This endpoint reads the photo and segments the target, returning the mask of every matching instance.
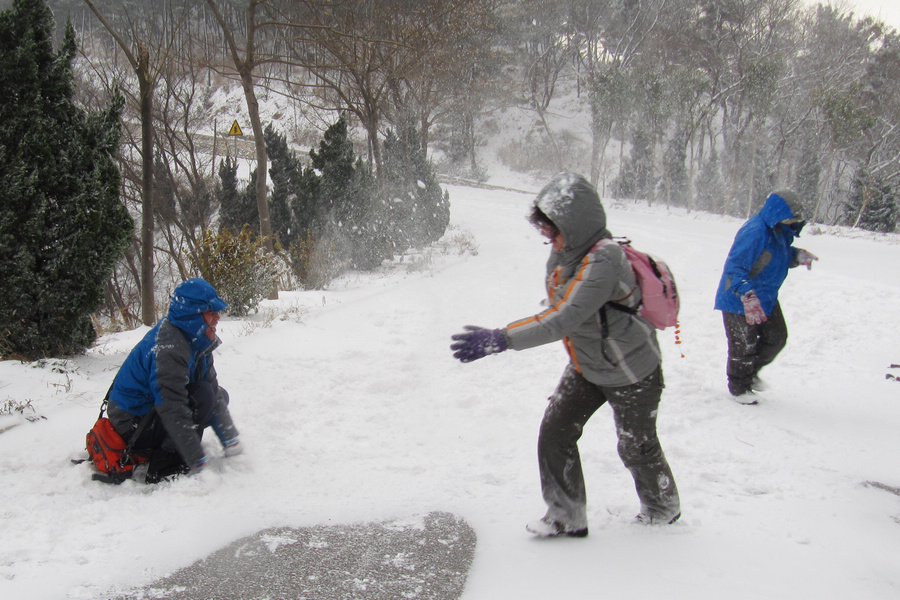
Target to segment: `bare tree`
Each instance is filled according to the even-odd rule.
[[[605,148],[614,135],[620,139],[618,163],[621,175],[625,161],[623,153],[629,124],[638,107],[635,101],[641,71],[658,70],[652,65],[657,59],[652,46],[659,47],[663,19],[673,0],[664,0],[648,3],[622,3],[615,0],[569,0],[570,5],[567,19],[571,23],[573,44],[589,90],[592,116],[591,180],[597,184],[604,165]]]
[[[315,84],[330,91],[336,98],[339,109],[345,109],[358,118],[366,131],[369,161],[377,170],[382,161],[379,135],[382,122],[391,112],[389,103],[398,101],[399,82],[421,70],[431,48],[428,42],[437,38],[429,33],[453,8],[453,4],[438,1],[420,2],[413,0],[299,0],[284,3],[284,23],[289,23],[284,44],[292,63],[309,71],[315,79]]]
[[[270,61],[271,57],[261,55],[261,45],[274,35],[266,35],[273,29],[273,23],[265,18],[260,21],[260,16],[267,17],[264,11],[268,2],[264,0],[247,0],[243,18],[236,24],[230,21],[220,6],[221,0],[206,0],[208,5],[223,34],[227,50],[242,87],[247,104],[249,117],[254,137],[257,163],[256,178],[256,196],[260,222],[260,234],[263,239],[267,252],[274,253],[274,240],[268,201],[267,177],[268,173],[268,158],[255,83],[256,71],[263,63]],[[273,284],[269,299],[277,299],[278,295],[277,285]],[[241,32],[238,27],[243,28],[243,39],[241,43],[237,34]]]
[[[482,80],[491,70],[491,46],[499,27],[497,11],[499,0],[461,0],[450,3],[440,0],[429,0],[416,3],[414,11],[397,14],[392,19],[390,36],[409,50],[404,57],[405,64],[395,68],[390,84],[391,96],[385,110],[387,118],[398,128],[404,126],[404,120],[409,119],[417,124],[423,151],[428,150],[431,127],[447,114],[463,105],[472,108],[478,101]]]
[[[153,241],[154,237],[153,184],[153,96],[159,72],[159,62],[155,61],[151,66],[150,46],[145,38],[146,32],[142,32],[135,21],[131,21],[127,24],[129,39],[120,33],[91,0],[84,1],[113,38],[127,59],[137,79],[139,88],[138,99],[140,108],[142,169],[141,274],[140,282],[141,290],[142,322],[146,325],[152,325],[156,322],[155,303]]]

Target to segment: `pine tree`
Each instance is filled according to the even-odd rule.
[[[330,220],[342,227],[349,222],[353,207],[354,200],[351,196],[350,187],[354,178],[354,166],[355,160],[352,143],[349,138],[347,119],[342,115],[335,124],[331,125],[325,132],[318,151],[310,150],[311,165],[321,173],[320,178],[319,194],[322,201],[319,211],[324,211]]]
[[[273,233],[282,245],[288,244],[292,233],[291,199],[294,194],[301,168],[297,158],[289,148],[285,137],[269,125],[265,131],[265,138],[270,165],[269,172],[272,188],[272,192],[270,196],[270,215]]]
[[[219,200],[220,207],[219,218],[219,229],[227,228],[234,234],[238,234],[245,225],[250,225],[253,230],[259,230],[259,216],[255,201],[255,170],[251,182],[250,186],[242,192],[238,189],[237,169],[237,160],[228,157],[220,163],[219,174],[220,179]]]
[[[337,122],[327,129],[317,151],[310,151],[312,167],[321,174],[316,184],[306,188],[315,188],[316,198],[313,203],[316,212],[315,221],[319,226],[319,239],[329,240],[340,255],[344,256],[354,268],[369,269],[379,264],[383,258],[390,258],[390,253],[385,255],[378,238],[375,195],[373,181],[362,161],[355,158],[352,143],[349,137],[347,118],[342,115]]]
[[[620,175],[613,183],[614,192],[618,198],[647,199],[652,200],[652,192],[651,175],[653,160],[651,139],[644,127],[636,125],[632,134],[630,155]]]
[[[400,251],[413,246],[419,247],[435,242],[443,235],[449,222],[449,198],[439,185],[432,166],[427,159],[416,130],[410,123],[402,129],[400,138],[389,130],[383,145],[383,166],[379,179],[382,196],[390,208],[392,225],[395,230],[394,238]]]
[[[120,197],[121,178],[116,160],[120,139],[120,116],[125,102],[118,96],[105,110],[89,114],[74,103],[73,63],[77,49],[74,28],[68,23],[58,52],[53,49],[54,19],[44,0],[15,0],[9,10],[0,13],[0,130],[0,294],[0,352],[34,358],[81,352],[97,337],[89,315],[102,304],[104,285],[130,240],[134,225]]]
[[[661,196],[667,199],[667,203],[681,206],[686,205],[688,176],[686,165],[686,135],[682,132],[670,138],[665,156],[665,162],[666,176],[662,183]]]
[[[844,207],[844,223],[851,226],[878,232],[894,232],[897,228],[898,219],[900,219],[900,205],[895,193],[895,189],[881,178],[869,175],[865,169],[861,169],[853,179],[848,199]]]
[[[712,212],[719,211],[724,201],[726,192],[720,168],[717,151],[713,146],[710,152],[710,156],[702,165],[696,181],[696,209]]]
[[[303,167],[295,182],[293,195],[291,200],[292,228],[296,235],[305,239],[313,229],[320,229],[323,225],[323,211],[321,207],[320,179],[312,166]]]
[[[800,163],[798,168],[795,189],[801,200],[803,208],[803,214],[810,220],[814,220],[818,196],[818,192],[821,170],[818,147],[814,131],[805,131],[802,139],[800,153]]]

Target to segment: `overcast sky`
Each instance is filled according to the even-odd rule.
[[[900,31],[900,0],[835,0],[833,3],[826,0],[804,0],[810,5],[815,5],[821,2],[825,4],[831,3],[837,6],[847,6],[853,11],[856,16],[863,16],[867,15],[876,17]]]

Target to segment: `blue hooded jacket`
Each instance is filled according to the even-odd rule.
[[[218,312],[228,307],[211,285],[203,279],[197,278],[182,282],[177,286],[171,299],[167,316],[159,321],[133,349],[120,368],[110,392],[109,417],[122,435],[131,427],[131,418],[146,415],[154,405],[164,426],[184,459],[192,466],[204,456],[191,417],[187,386],[202,381],[210,382],[218,391],[218,384],[211,353],[220,343],[218,339],[212,340],[205,335],[208,327],[202,316],[205,311]]]
[[[216,342],[205,337],[207,326],[201,314],[210,310],[219,312],[228,306],[217,294],[212,286],[200,277],[182,282],[177,286],[171,299],[167,316],[156,324],[133,349],[119,370],[110,397],[119,407],[137,416],[146,414],[152,405],[162,405],[163,399],[158,382],[158,338],[160,329],[166,321],[180,329],[190,346],[190,353],[184,385],[207,379],[211,363],[211,353],[207,352]]]
[[[752,290],[757,296],[766,315],[771,313],[778,299],[778,292],[788,273],[788,269],[796,265],[797,249],[792,247],[794,234],[790,227],[779,223],[795,216],[787,201],[776,193],[769,195],[759,213],[749,219],[739,230],[726,260],[715,301],[715,309],[736,314],[745,314],[741,296]]]

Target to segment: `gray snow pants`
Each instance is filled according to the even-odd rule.
[[[545,411],[538,440],[538,454],[543,497],[548,507],[546,519],[559,521],[571,529],[587,528],[585,485],[577,443],[589,418],[607,401],[613,410],[618,439],[618,452],[622,461],[632,474],[643,514],[664,524],[680,513],[680,500],[674,479],[657,437],[656,425],[657,411],[664,383],[660,367],[637,384],[620,387],[604,387],[589,382],[569,364]]]
[[[763,323],[756,325],[747,324],[745,315],[723,312],[723,317],[728,347],[727,377],[730,394],[737,396],[749,392],[752,388],[753,380],[764,366],[770,364],[785,346],[788,334],[780,304],[776,302],[772,312]]]

